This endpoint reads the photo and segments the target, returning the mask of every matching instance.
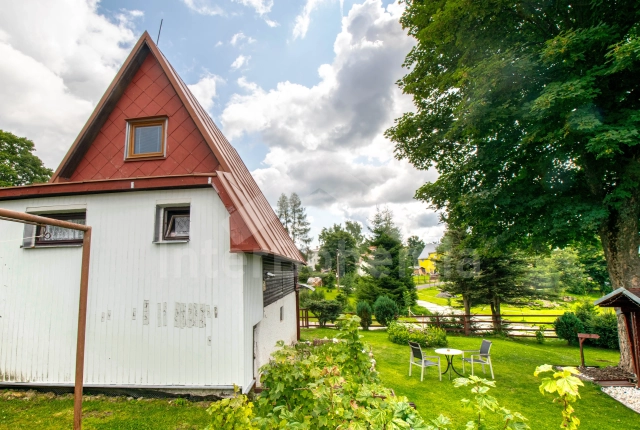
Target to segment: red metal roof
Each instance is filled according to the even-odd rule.
[[[157,84],[159,73],[153,71],[156,61],[188,115],[213,154],[212,162],[205,166],[217,169],[212,176],[212,183],[230,214],[232,251],[271,254],[293,261],[304,262],[303,258],[281,223],[233,146],[227,140],[155,44],[146,31],[137,43],[51,179],[50,184],[46,184],[0,189],[0,199],[24,198],[41,195],[76,193],[79,188],[91,192],[103,192],[101,181],[77,182],[79,178],[119,177],[123,175],[150,176],[162,172],[157,159],[154,170],[138,165],[133,168],[116,168],[116,174],[111,167],[115,167],[122,161],[124,140],[124,120],[127,116],[122,107],[128,101],[118,104],[125,97],[132,99],[126,92],[132,82],[144,91],[156,83],[160,89],[155,88],[150,92],[158,97],[167,97],[167,85]],[[102,167],[97,168],[85,160],[96,142],[109,150],[109,176],[99,173],[107,164],[101,161]],[[146,93],[145,103],[137,103],[140,113],[146,115],[155,114],[170,102],[158,103]],[[166,175],[159,175],[179,187],[185,187],[184,180],[175,180],[188,175],[172,175],[165,169]],[[174,165],[180,165],[169,152],[178,151],[180,144],[167,148],[167,159],[172,159]],[[111,127],[111,138],[104,133],[104,127]],[[177,173],[185,173],[184,169],[176,168]],[[154,163],[150,160],[134,163]],[[117,126],[123,127],[121,136]],[[147,61],[148,54],[152,54],[153,58]],[[92,165],[93,170],[85,166]],[[96,151],[104,156],[103,151]]]

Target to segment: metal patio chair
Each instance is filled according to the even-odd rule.
[[[470,363],[471,365],[471,374],[474,375],[474,363],[482,365],[483,373],[485,373],[485,365],[488,365],[490,369],[492,379],[495,379],[492,364],[490,353],[492,342],[484,339],[483,338],[481,346],[479,350],[463,350],[462,362],[463,364],[463,372],[465,372],[465,362]],[[469,357],[465,357],[465,353],[472,353]]]
[[[413,342],[409,341],[409,345],[411,349],[410,363],[409,376],[413,375],[412,374],[412,366],[415,365],[421,367],[421,381],[423,381],[424,371],[425,367],[437,366],[438,370],[439,379],[442,380],[441,370],[440,363],[440,356],[427,356],[422,352],[421,347],[418,343]],[[431,359],[435,359],[435,361],[429,360],[427,358]]]

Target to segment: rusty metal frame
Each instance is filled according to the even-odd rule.
[[[74,391],[74,419],[73,430],[80,430],[82,426],[82,405],[85,347],[88,291],[89,268],[90,256],[91,237],[92,227],[25,213],[0,208],[0,219],[14,222],[18,222],[43,226],[50,225],[84,232],[81,268],[77,339],[76,352],[75,378]]]

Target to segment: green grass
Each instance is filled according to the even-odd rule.
[[[581,300],[589,300],[593,301],[601,296],[597,293],[586,295],[573,295],[577,300],[573,302],[557,302],[561,306],[554,308],[544,308],[521,306],[516,306],[505,304],[501,305],[501,311],[502,315],[513,315],[512,322],[523,321],[537,321],[542,319],[545,323],[547,320],[549,324],[553,323],[555,317],[544,317],[547,315],[557,315],[562,314],[567,311],[572,311]],[[443,306],[450,306],[457,309],[463,309],[462,304],[456,299],[448,299],[435,296],[441,292],[437,287],[431,287],[423,289],[417,291],[418,299]],[[479,305],[471,308],[472,313],[476,314],[491,315],[490,305]],[[526,317],[516,318],[518,315],[536,315],[533,317]]]
[[[209,416],[205,411],[210,402],[186,402],[178,406],[172,401],[165,399],[154,399],[128,400],[123,397],[86,396],[83,404],[83,429],[116,429],[121,430],[162,429],[203,429],[209,421]],[[70,429],[73,425],[73,396],[69,395],[54,397],[41,394],[18,392],[21,398],[11,398],[11,392],[5,391],[0,396],[0,429]]]
[[[579,365],[579,348],[565,346],[561,341],[549,341],[543,345],[528,341],[493,338],[492,354],[497,387],[489,392],[498,398],[500,404],[511,410],[520,412],[528,418],[532,429],[551,429],[560,427],[561,413],[559,406],[553,404],[550,395],[542,396],[538,390],[540,380],[532,375],[537,365],[548,364]],[[425,419],[433,419],[442,413],[454,421],[452,428],[463,428],[465,423],[473,418],[471,412],[462,408],[459,399],[470,398],[471,394],[468,388],[454,388],[452,382],[445,378],[440,382],[433,368],[426,369],[424,382],[420,382],[419,368],[414,367],[413,376],[408,376],[409,347],[388,342],[386,331],[363,332],[364,340],[372,346],[383,383],[394,390],[396,394],[406,396],[416,404],[418,410]],[[639,427],[640,418],[637,414],[601,392],[596,385],[586,382],[580,391],[582,397],[575,406],[576,412],[582,423],[580,430],[630,429]],[[586,365],[616,365],[620,355],[614,351],[585,347]],[[461,349],[474,349],[479,347],[480,338],[450,337],[449,347]],[[311,329],[302,331],[305,339],[329,337],[335,337],[336,331],[332,329]],[[462,366],[457,357],[453,363],[459,371]],[[434,354],[432,350],[427,350],[427,354]],[[480,377],[483,372],[477,368]]]

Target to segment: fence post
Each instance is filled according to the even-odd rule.
[[[441,328],[440,320],[440,316],[438,315],[436,315],[436,323],[439,329],[440,328]]]

